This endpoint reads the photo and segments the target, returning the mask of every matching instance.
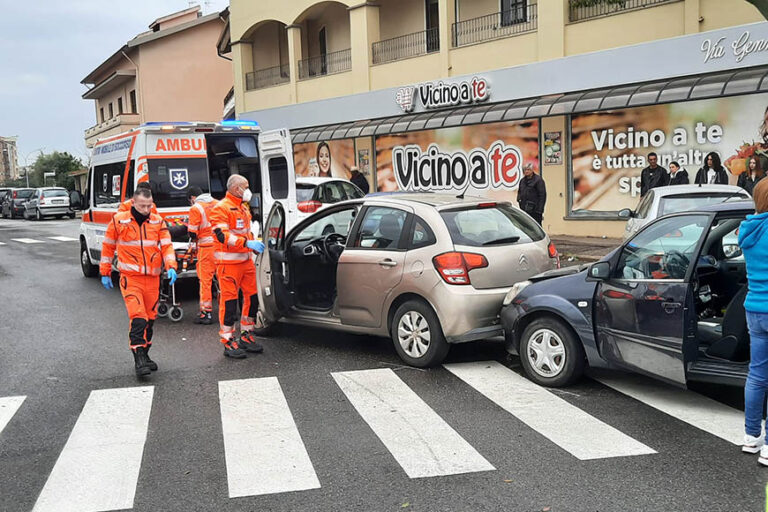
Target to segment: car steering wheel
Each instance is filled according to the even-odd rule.
[[[672,250],[666,253],[665,253],[662,259],[662,266],[670,277],[673,279],[683,279],[687,271],[690,261],[684,254],[676,250]]]
[[[347,239],[345,235],[338,233],[331,233],[323,237],[323,252],[328,263],[336,264],[338,261],[345,247]]]

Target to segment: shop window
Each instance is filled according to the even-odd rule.
[[[527,0],[501,0],[502,22],[502,26],[507,26],[519,23],[525,23],[527,20]]]

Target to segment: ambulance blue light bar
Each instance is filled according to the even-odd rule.
[[[257,127],[259,126],[258,122],[250,120],[222,120],[220,124],[223,126],[235,126],[233,127],[248,126]]]

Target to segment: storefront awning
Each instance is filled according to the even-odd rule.
[[[501,103],[477,105],[410,114],[400,116],[292,130],[293,143],[300,143],[378,135],[504,121],[509,121],[648,105],[745,94],[768,91],[768,65],[743,70],[684,77],[668,80],[517,100]]]

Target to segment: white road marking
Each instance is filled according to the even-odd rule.
[[[229,493],[230,498],[278,493],[320,488],[320,484],[277,378],[276,377],[225,381],[219,382],[219,394]]]
[[[0,242],[0,246],[7,245],[3,242]]]
[[[579,459],[584,460],[650,454],[656,453],[654,450],[608,425],[495,361],[488,361],[445,365],[446,369],[530,427]]]
[[[54,240],[64,242],[75,241],[79,241],[77,240],[79,239],[70,237],[62,236],[50,236],[47,238]]]
[[[25,399],[25,396],[14,396],[12,397],[4,397],[0,398],[0,435],[4,429],[15,414]]]
[[[12,241],[14,241],[26,244],[31,244],[44,243],[44,241],[34,239],[26,238],[13,238]]]
[[[674,387],[642,376],[630,374],[612,376],[602,375],[592,377],[597,381],[617,391],[684,422],[736,445],[742,445],[744,438],[744,412],[733,408],[694,392]]]
[[[428,477],[494,470],[496,469],[434,411],[390,369],[367,370],[332,373],[334,379],[358,412],[391,453],[410,478]]]
[[[35,505],[33,512],[53,511],[60,512],[90,512],[132,509],[146,439],[153,396],[153,386],[92,391]]]

